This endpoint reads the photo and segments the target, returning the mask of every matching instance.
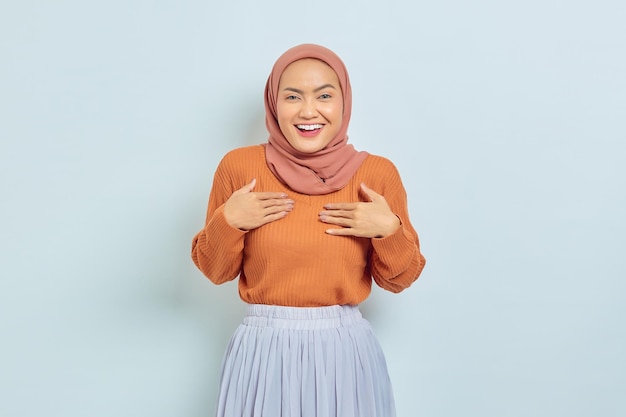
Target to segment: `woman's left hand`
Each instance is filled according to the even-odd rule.
[[[328,234],[340,236],[351,236],[371,238],[382,238],[393,234],[400,226],[400,220],[391,210],[384,197],[366,186],[365,184],[361,184],[361,190],[370,198],[370,202],[342,203],[329,203],[324,206],[324,210],[319,213],[319,218],[322,222],[334,225],[341,226],[341,228],[331,228],[326,231]]]

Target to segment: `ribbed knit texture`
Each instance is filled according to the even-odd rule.
[[[418,237],[409,220],[405,191],[395,166],[388,160],[379,156],[369,155],[351,180],[343,189],[330,194],[311,196],[295,192],[279,182],[267,167],[263,145],[234,149],[222,159],[216,171],[210,196],[205,227],[194,237],[192,244],[192,260],[213,283],[220,284],[239,277],[239,291],[241,299],[250,304],[266,304],[303,307],[358,304],[370,295],[372,277],[383,289],[399,292],[412,284],[422,271],[425,261],[419,249]],[[384,196],[392,211],[400,218],[402,225],[393,235],[379,239],[333,236],[324,232],[327,228],[336,227],[319,221],[318,214],[326,203],[368,201],[360,190],[361,182]],[[223,205],[233,192],[250,182],[254,178],[258,179],[254,191],[284,192],[295,201],[294,209],[284,218],[247,232],[231,227],[224,218]]]

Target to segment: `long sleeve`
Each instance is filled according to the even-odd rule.
[[[385,172],[384,180],[381,184],[381,192],[392,210],[399,218],[401,222],[400,228],[393,234],[384,238],[372,238],[372,251],[370,255],[370,260],[372,276],[375,281],[380,287],[393,292],[399,292],[407,288],[419,277],[426,263],[425,259],[420,251],[418,235],[410,223],[407,202],[407,195],[396,168],[391,162],[383,158],[378,161],[385,165],[379,172]]]
[[[263,145],[237,148],[225,155],[216,170],[210,195],[205,224],[192,240],[192,258],[195,264],[213,283],[219,284],[238,278],[239,296],[247,303],[283,305],[305,307],[340,304],[359,304],[370,295],[373,280],[382,288],[397,293],[410,286],[421,273],[425,262],[420,250],[417,235],[409,220],[406,194],[396,168],[389,160],[370,154],[352,179],[340,190],[326,195],[310,195],[297,193],[280,182],[267,167]],[[391,209],[401,219],[401,226],[393,235],[378,239],[332,236],[325,232],[329,226],[319,220],[319,213],[326,203],[365,201],[360,188],[361,182],[384,196]],[[231,227],[224,218],[224,205],[233,192],[250,182],[254,177],[257,181],[253,192],[283,192],[295,201],[293,210],[285,217],[247,232]]]
[[[227,223],[223,214],[224,204],[236,188],[233,183],[233,178],[230,174],[229,160],[225,157],[217,168],[214,178],[209,200],[205,225],[203,229],[194,236],[192,243],[192,258],[195,264],[213,283],[220,284],[232,280],[239,275],[242,265],[245,231],[234,228]]]

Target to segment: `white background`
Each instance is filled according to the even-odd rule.
[[[202,227],[212,175],[220,158],[228,149],[266,141],[262,91],[274,60],[287,48],[306,41],[326,45],[343,57],[353,79],[354,101],[350,140],[357,148],[388,157],[398,165],[410,198],[410,208],[428,263],[418,283],[397,296],[376,288],[362,309],[374,325],[387,356],[400,417],[513,416],[626,416],[625,324],[626,165],[626,7],[623,1],[352,1],[119,1],[3,1],[0,15],[0,415],[10,417],[148,416],[197,417],[212,415],[222,352],[244,311],[234,283],[214,287],[195,269],[190,258],[191,237]]]

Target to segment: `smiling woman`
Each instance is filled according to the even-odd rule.
[[[324,149],[337,134],[342,126],[343,112],[343,98],[338,79],[334,71],[327,65],[321,61],[313,59],[302,59],[289,65],[282,74],[279,85],[279,96],[277,102],[277,117],[279,126],[291,146],[296,150],[303,153],[312,153]]]
[[[332,51],[317,45],[300,45],[285,52],[274,65],[265,88],[266,125],[270,134],[267,144],[234,149],[221,160],[214,177],[205,225],[192,240],[192,260],[212,282],[219,284],[239,277],[239,295],[248,305],[248,314],[230,342],[223,363],[217,417],[321,416],[326,417],[395,417],[395,405],[384,356],[370,325],[361,315],[357,306],[369,296],[373,280],[382,288],[394,292],[405,290],[418,278],[426,262],[420,251],[418,237],[409,220],[406,193],[395,166],[385,158],[357,151],[347,143],[352,98],[349,78],[343,63]]]

